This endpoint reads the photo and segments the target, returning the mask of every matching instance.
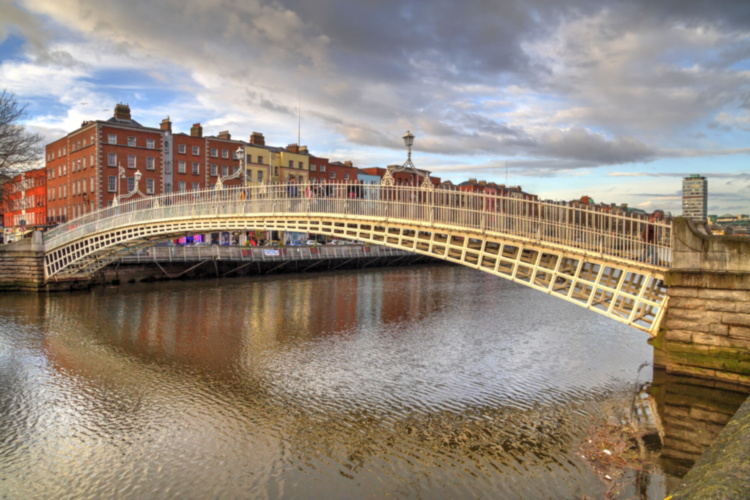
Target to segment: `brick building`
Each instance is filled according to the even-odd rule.
[[[4,205],[2,211],[3,233],[3,241],[20,238],[25,230],[45,226],[47,222],[47,193],[46,172],[44,168],[40,168],[21,173],[9,179],[0,186],[0,205]]]

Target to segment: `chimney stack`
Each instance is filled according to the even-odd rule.
[[[250,137],[250,144],[262,146],[265,146],[265,142],[263,134],[258,132],[252,132],[251,136]]]
[[[227,140],[231,140],[231,133],[230,135],[229,131],[222,131],[218,133],[218,138]]]
[[[167,131],[171,133],[172,129],[172,123],[169,117],[167,117],[161,121],[160,128],[162,130]]]
[[[114,118],[118,120],[125,120],[130,121],[131,117],[129,105],[120,103],[115,106],[114,114]]]
[[[195,123],[191,128],[190,135],[193,137],[203,137],[203,130],[200,124],[201,123]]]

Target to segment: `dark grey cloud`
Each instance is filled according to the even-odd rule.
[[[526,171],[544,175],[575,169],[650,161],[660,158],[699,155],[701,142],[746,129],[750,107],[750,77],[740,69],[750,61],[750,3],[733,1],[571,0],[435,1],[305,0],[162,0],[60,0],[48,3],[43,14],[76,36],[89,36],[118,55],[155,68],[164,61],[189,70],[195,81],[174,83],[214,94],[213,98],[229,101],[249,117],[263,112],[266,120],[286,121],[297,112],[297,98],[301,93],[304,112],[316,127],[353,146],[403,148],[399,137],[407,128],[416,134],[421,152],[457,157],[524,158]],[[76,64],[75,55],[62,50],[42,52],[50,36],[30,35],[41,61],[63,66]],[[40,19],[18,8],[13,22],[30,34]]]

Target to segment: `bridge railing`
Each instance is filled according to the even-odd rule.
[[[128,225],[181,218],[248,216],[272,216],[298,213],[302,214],[399,220],[423,225],[437,230],[450,227],[500,233],[539,242],[564,246],[664,267],[671,264],[671,222],[649,221],[642,215],[615,214],[583,206],[445,189],[426,190],[420,187],[346,184],[276,184],[176,193],[140,199],[81,216],[48,231],[45,236],[45,249],[50,250],[90,234]]]

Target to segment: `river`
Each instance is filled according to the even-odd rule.
[[[0,295],[0,498],[294,498],[317,499],[388,498],[601,498],[609,487],[582,457],[579,448],[593,424],[629,408],[636,387],[652,379],[652,352],[646,334],[542,293],[466,268],[448,265],[204,281],[140,284],[48,295],[10,294]],[[665,477],[655,472],[641,486],[650,499],[665,497]]]

